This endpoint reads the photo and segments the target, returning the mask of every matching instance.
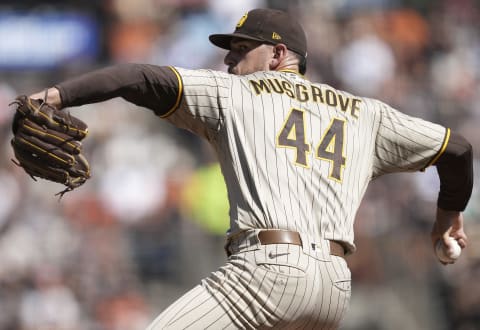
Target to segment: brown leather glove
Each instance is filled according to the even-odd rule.
[[[88,127],[84,122],[65,111],[58,110],[41,100],[33,99],[23,95],[18,97],[11,103],[17,106],[12,125],[13,136],[11,143],[16,159],[14,163],[23,168],[34,180],[38,177],[65,185],[66,189],[57,194],[61,195],[82,185],[90,176],[90,168],[88,162],[82,153],[82,145],[81,141],[88,133]]]

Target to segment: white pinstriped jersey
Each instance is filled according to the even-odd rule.
[[[434,162],[448,143],[449,130],[439,125],[403,114],[377,100],[358,97],[323,84],[315,84],[292,72],[260,72],[245,76],[239,76],[208,70],[189,70],[174,68],[181,78],[183,98],[178,109],[167,117],[170,122],[206,138],[216,150],[226,182],[230,204],[230,233],[251,228],[278,228],[298,231],[312,237],[343,241],[354,251],[353,224],[356,212],[370,180],[385,173],[420,170]]]

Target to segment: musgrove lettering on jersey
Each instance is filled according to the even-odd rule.
[[[262,93],[271,93],[284,94],[301,102],[307,102],[311,101],[316,103],[320,103],[337,108],[346,113],[349,113],[353,118],[358,118],[360,108],[358,107],[362,101],[360,98],[350,97],[337,93],[335,90],[327,88],[321,88],[318,86],[311,84],[307,85],[299,83],[293,84],[285,80],[274,78],[267,78],[269,79],[249,80],[250,85],[256,95],[260,95]]]

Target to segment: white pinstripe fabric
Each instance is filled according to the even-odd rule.
[[[178,126],[188,129],[207,139],[216,150],[226,182],[230,201],[230,233],[253,228],[278,228],[310,233],[315,238],[325,238],[344,242],[351,250],[355,249],[353,227],[356,212],[370,180],[385,173],[420,170],[425,167],[441,148],[447,130],[442,126],[402,114],[384,103],[371,99],[358,97],[322,84],[314,84],[295,73],[285,72],[260,72],[246,76],[236,76],[208,70],[190,70],[178,69],[184,83],[184,97],[179,109],[166,119]],[[315,150],[333,119],[344,121],[345,133],[343,152],[346,161],[340,181],[332,180],[329,176],[332,164],[315,156]],[[295,165],[295,149],[278,147],[276,138],[292,108],[304,112],[305,140],[311,150],[307,155],[308,167]],[[340,105],[334,106],[324,102],[314,101],[311,95],[307,101],[274,91],[276,84],[268,85],[258,96],[250,81],[276,81],[293,86],[303,86],[301,91],[314,89],[324,95],[335,95],[343,100],[357,100],[355,114],[351,110],[344,111]]]
[[[441,150],[446,131],[444,127],[402,114],[377,100],[358,97],[323,84],[314,84],[297,74],[285,72],[260,72],[246,76],[236,76],[214,71],[177,69],[183,84],[183,98],[178,110],[166,119],[175,125],[187,129],[207,139],[217,152],[227,187],[230,205],[230,236],[254,229],[282,229],[301,232],[304,247],[280,244],[263,246],[252,240],[250,234],[237,242],[239,248],[224,266],[207,278],[158,317],[150,329],[207,329],[252,328],[325,329],[336,328],[347,307],[350,294],[350,273],[344,259],[330,256],[326,240],[342,241],[351,251],[355,250],[353,224],[357,210],[370,180],[385,173],[420,170]],[[307,248],[310,242],[320,243],[322,253]],[[286,124],[292,117],[294,122],[284,136]],[[328,144],[320,148],[327,133],[331,133]],[[280,141],[280,136],[293,143],[293,147]],[[282,253],[277,257],[269,258],[270,253]],[[334,154],[339,163],[327,157]],[[332,175],[335,163],[337,172]]]
[[[214,272],[199,285],[187,293],[156,318],[147,330],[171,329],[336,329],[347,308],[350,297],[350,273],[344,259],[340,257],[330,256],[318,258],[304,253],[302,247],[286,244],[254,245],[240,244],[245,247],[230,257],[226,265]]]

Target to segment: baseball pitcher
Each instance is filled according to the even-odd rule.
[[[208,140],[217,153],[227,187],[230,205],[230,224],[225,247],[227,260],[225,264],[159,314],[148,329],[337,329],[348,307],[351,291],[351,275],[344,256],[355,251],[353,220],[369,183],[373,179],[388,173],[420,171],[431,165],[436,166],[441,182],[436,220],[431,234],[432,243],[442,240],[448,250],[451,236],[464,249],[467,245],[462,216],[472,191],[472,147],[463,137],[440,125],[406,115],[375,99],[360,97],[324,84],[312,82],[304,75],[307,63],[307,44],[304,30],[293,18],[278,10],[256,9],[248,12],[239,20],[233,33],[210,35],[210,42],[228,51],[225,58],[229,73],[207,70],[189,70],[177,67],[140,64],[117,65],[94,71],[62,82],[49,89],[46,103],[59,109],[120,97],[135,104],[149,109],[174,125],[191,131]],[[34,99],[43,98],[44,92],[30,96]]]

